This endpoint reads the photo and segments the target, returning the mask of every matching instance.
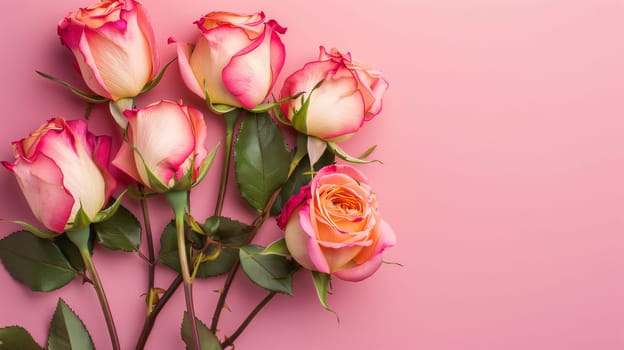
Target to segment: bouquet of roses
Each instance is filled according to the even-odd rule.
[[[182,284],[187,308],[180,311],[183,340],[190,350],[230,348],[259,311],[278,293],[292,294],[292,276],[299,271],[310,271],[322,306],[330,310],[326,300],[332,277],[355,282],[371,276],[383,263],[382,252],[396,243],[393,231],[379,215],[377,197],[364,174],[349,163],[366,164],[374,146],[356,158],[338,146],[381,111],[382,97],[389,85],[379,73],[335,49],[320,48],[320,56],[286,78],[277,98],[271,93],[285,60],[285,48],[280,38],[287,30],[261,13],[246,15],[212,11],[195,22],[199,30],[195,44],[168,41],[177,46],[177,56],[160,69],[153,31],[144,6],[133,0],[108,0],[69,13],[58,25],[59,40],[71,51],[88,91],[45,73],[37,73],[65,87],[89,103],[88,111],[96,104],[108,104],[112,118],[119,126],[117,135],[97,136],[88,131],[88,121],[54,117],[13,145],[14,161],[1,163],[14,174],[28,204],[40,224],[12,221],[24,228],[0,240],[0,259],[13,278],[35,291],[53,291],[78,278],[94,287],[106,322],[113,350],[121,347],[102,281],[92,260],[93,250],[98,247],[138,253],[147,261],[146,318],[136,349],[143,349],[159,312]],[[241,268],[245,276],[268,293],[233,333],[217,333],[220,315],[235,276]],[[82,321],[61,298],[51,319],[47,349],[94,349],[93,343]],[[137,96],[147,93],[159,83],[168,66],[177,60],[184,85],[206,102],[203,108],[186,105],[176,97],[137,107]],[[213,167],[216,152],[223,152],[220,183],[213,214],[192,212],[189,194]],[[209,326],[195,316],[192,284],[201,279],[227,274]],[[247,223],[222,215],[229,177],[235,177],[239,194],[257,214],[253,222]],[[24,328],[11,326],[0,329],[0,349],[42,349]],[[164,196],[170,205],[173,218],[158,237],[153,236],[148,207],[149,198]],[[283,232],[282,238],[266,246],[254,244],[254,236],[271,216]],[[208,148],[206,117],[222,119],[226,127],[222,142]],[[166,290],[154,285],[157,263],[179,272]],[[138,200],[142,221],[121,204]],[[154,238],[160,238],[160,251],[155,251]],[[119,138],[121,146],[113,150],[114,137]],[[147,246],[140,248],[143,234]]]

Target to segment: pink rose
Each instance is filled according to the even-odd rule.
[[[360,129],[364,122],[370,120],[381,111],[383,96],[389,84],[381,77],[380,73],[351,58],[350,54],[343,55],[334,48],[328,52],[321,46],[318,60],[307,63],[304,67],[287,78],[281,92],[281,98],[292,96],[304,91],[302,97],[283,102],[281,106],[282,112],[298,131],[328,141],[343,141]],[[302,101],[309,99],[307,110],[303,106]]]
[[[394,245],[396,240],[393,230],[379,215],[376,196],[372,191],[365,176],[355,168],[344,165],[333,165],[322,168],[307,186],[302,187],[299,193],[287,201],[278,219],[279,226],[285,230],[285,238],[287,246],[293,258],[306,269],[332,274],[341,279],[351,281],[360,281],[372,275],[382,263],[382,254],[385,249]]]
[[[173,189],[188,189],[200,179],[202,165],[208,153],[204,144],[207,136],[207,130],[203,115],[199,110],[177,103],[169,101],[159,101],[141,109],[133,110],[126,110],[124,114],[128,120],[127,141],[123,143],[113,161],[114,165],[139,182],[158,192],[166,192]]]
[[[70,49],[74,56],[85,83],[94,93],[115,101],[119,99],[137,96],[145,86],[157,74],[158,59],[152,27],[145,11],[141,4],[133,0],[97,1],[90,6],[70,13],[58,24],[58,33],[62,43]]]
[[[265,100],[282,68],[285,58],[285,48],[278,35],[285,33],[286,29],[273,20],[265,21],[264,12],[246,16],[224,12],[211,12],[195,22],[202,31],[194,46],[178,42],[178,59],[181,73],[186,86],[193,92],[204,99],[207,91],[211,103],[251,109]]]
[[[13,142],[14,163],[2,162],[2,164],[14,173],[29,205],[37,219],[47,228],[55,232],[61,232],[72,227],[73,222],[80,209],[92,220],[106,204],[117,183],[107,169],[110,151],[111,139],[107,136],[95,136],[88,131],[86,121],[82,120],[67,121],[59,117],[50,120],[28,136],[20,141]]]

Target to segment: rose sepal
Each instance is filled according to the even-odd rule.
[[[182,191],[188,190],[191,188],[199,184],[207,174],[208,171],[212,165],[216,156],[216,153],[219,148],[219,143],[206,157],[202,162],[199,169],[198,174],[194,182],[193,179],[194,175],[192,170],[190,170],[184,175],[180,181],[176,181],[173,187],[169,190]],[[190,169],[194,169],[194,158],[193,160]],[[149,174],[149,169],[145,168],[147,169]]]
[[[316,271],[311,271],[312,273],[314,284],[317,294],[319,301],[324,308],[328,311],[334,313],[339,321],[338,315],[329,306],[327,299],[327,295],[329,294],[329,290],[331,283],[331,275],[329,274]]]
[[[127,188],[122,192],[108,208],[102,210],[97,214],[96,215],[92,221],[94,223],[105,221],[112,217],[117,211],[119,208],[121,204],[121,202],[124,196],[128,193],[129,189]]]
[[[260,254],[265,255],[277,255],[286,257],[290,257],[291,255],[287,247],[286,242],[284,238],[275,241],[271,243],[267,246],[264,249]]]
[[[91,94],[83,91],[75,87],[71,84],[55,77],[47,74],[40,71],[34,71],[39,75],[45,78],[63,86],[67,88],[76,95],[90,103],[103,103],[109,101],[109,99],[105,97],[95,94]]]
[[[192,187],[196,186],[198,184],[204,179],[212,165],[215,159],[217,152],[220,147],[220,143],[218,143],[212,151],[208,153],[208,154],[204,160],[203,160],[198,172],[197,178],[193,184],[190,186]]]
[[[290,124],[297,130],[306,134],[307,130],[307,113],[312,95],[314,91],[320,87],[325,80],[321,80],[313,87],[307,96],[299,94],[302,100],[301,108],[295,112],[292,119]]]
[[[70,223],[68,221],[68,225],[72,226],[67,230],[79,230],[88,227],[91,222],[90,218],[88,216],[81,206],[76,214],[74,218],[74,221]]]
[[[12,220],[7,221],[21,226],[29,232],[36,236],[40,238],[47,239],[53,238],[58,236],[59,234],[60,233],[56,232],[45,230],[40,229],[24,221]]]
[[[358,164],[367,164],[375,162],[382,163],[380,160],[370,160],[364,159],[367,157],[376,149],[377,145],[372,146],[365,151],[358,157],[351,156],[344,151],[339,145],[333,142],[328,141],[327,144],[328,148],[337,156],[342,159],[348,162]]]
[[[304,92],[299,92],[297,94],[277,100],[276,101],[272,103],[260,104],[255,107],[251,109],[245,109],[250,112],[255,113],[264,113],[274,109],[278,107],[284,102],[300,97]]]
[[[156,192],[161,193],[167,192],[169,189],[166,185],[162,183],[158,177],[153,173],[145,161],[142,155],[139,151],[130,141],[128,135],[128,128],[126,128],[124,134],[125,141],[139,157],[148,177],[148,187]]]
[[[226,104],[213,104],[210,99],[207,88],[206,83],[204,79],[204,83],[205,99],[206,105],[209,109],[212,112],[219,115],[228,113],[233,111],[237,109],[238,107],[231,106]]]
[[[158,85],[164,75],[164,74],[170,65],[177,60],[177,56],[165,64],[164,66],[158,74],[158,75],[144,86],[140,93],[145,93],[149,91]]]

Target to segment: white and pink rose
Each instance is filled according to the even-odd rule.
[[[140,109],[126,110],[124,114],[128,121],[127,138],[113,160],[113,164],[138,182],[157,192],[165,192],[172,190],[188,189],[200,180],[202,165],[208,153],[205,144],[207,136],[207,128],[201,111],[178,102],[166,101],[160,101]]]
[[[114,101],[124,98],[132,98],[140,94],[141,90],[157,75],[158,59],[153,30],[146,12],[141,4],[133,0],[112,0],[95,2],[89,6],[69,13],[58,25],[58,34],[63,44],[71,50],[84,81],[89,88],[96,94]]]
[[[282,113],[295,128],[300,132],[323,140],[336,142],[345,140],[358,131],[366,121],[370,120],[381,111],[383,96],[388,87],[388,83],[379,73],[357,60],[351,58],[350,53],[342,54],[334,48],[328,51],[321,45],[318,59],[308,63],[301,69],[289,76],[285,81],[279,98],[291,97],[303,92],[301,97],[283,102],[281,106]],[[304,101],[309,101],[306,108]]]
[[[83,120],[68,120],[58,117],[48,121],[24,139],[13,142],[14,163],[2,162],[4,166],[13,172],[28,203],[35,216],[47,229],[59,233],[72,228],[74,220],[80,209],[90,219],[94,219],[107,203],[117,183],[108,170],[111,139],[107,136],[95,136],[87,130],[87,123]]]
[[[273,20],[266,20],[263,12],[247,15],[242,15],[226,12],[211,12],[195,22],[201,32],[194,45],[183,43],[177,43],[179,67],[186,86],[194,93],[203,98],[208,94],[211,103],[251,109],[264,101],[270,92],[283,66],[285,58],[285,48],[278,34],[284,34],[286,29]]]

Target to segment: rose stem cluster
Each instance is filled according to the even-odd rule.
[[[92,93],[87,93],[44,73],[39,74],[63,85],[90,103],[108,102],[112,116],[124,131],[124,141],[109,165],[110,138],[92,136],[86,129],[86,122],[53,119],[15,146],[16,164],[3,164],[15,173],[35,216],[53,233],[65,232],[78,248],[98,296],[114,350],[121,349],[108,302],[87,245],[91,224],[110,219],[121,198],[107,209],[103,209],[117,183],[107,169],[111,164],[136,181],[148,249],[147,315],[135,349],[143,349],[159,313],[179,286],[183,283],[191,336],[187,346],[192,350],[201,350],[193,298],[193,278],[208,246],[219,243],[208,237],[202,249],[192,250],[189,258],[187,242],[191,236],[190,190],[203,179],[214,158],[214,153],[206,149],[207,130],[202,112],[180,102],[162,100],[137,109],[135,98],[157,85],[170,62],[158,73],[159,59],[152,28],[143,5],[133,0],[118,0],[94,3],[70,14],[59,23],[58,32],[62,43],[72,52],[84,81]],[[195,44],[177,42],[177,59],[182,79],[189,90],[204,99],[209,110],[223,117],[225,125],[225,147],[214,217],[221,218],[229,175],[237,123],[247,113],[262,113],[272,110],[274,118],[297,131],[297,143],[285,178],[266,201],[254,206],[260,212],[251,225],[246,244],[250,243],[267,219],[284,185],[307,154],[310,161],[310,171],[327,149],[345,161],[367,163],[364,159],[349,156],[337,144],[355,134],[362,125],[380,112],[382,97],[389,85],[379,73],[335,49],[321,48],[318,58],[286,78],[277,102],[264,105],[284,64],[285,48],[279,37],[287,31],[274,20],[267,20],[263,12],[247,15],[212,11],[195,22],[200,30]],[[380,266],[382,251],[394,244],[394,233],[378,215],[375,195],[371,192],[366,178],[356,169],[345,166],[325,167],[285,203],[276,221],[285,232],[285,243],[292,259],[305,269],[351,281],[367,278]],[[162,296],[154,286],[156,258],[147,200],[148,194],[162,194],[173,210],[180,273]],[[313,201],[328,185],[344,206],[336,205],[337,217],[350,216],[345,227],[330,226],[340,221],[330,217],[317,220],[332,224],[325,229],[336,241],[326,245],[310,227],[317,214],[310,210]],[[28,191],[25,185],[37,181],[27,176],[40,168],[29,168],[40,152],[54,164],[61,175],[72,174],[61,184],[42,183],[40,193]],[[213,314],[210,330],[216,334],[222,310],[241,262],[238,258],[230,267]],[[266,287],[269,291],[232,334],[219,343],[222,348],[230,347],[255,317],[276,295],[275,289]],[[31,150],[37,144],[53,145],[58,135],[77,141],[66,154],[73,154],[69,162],[62,152],[45,146]],[[46,214],[39,195],[52,191],[61,208],[56,216]],[[335,259],[346,251],[352,260]],[[236,52],[223,38],[240,46]],[[89,167],[77,170],[77,164]]]

